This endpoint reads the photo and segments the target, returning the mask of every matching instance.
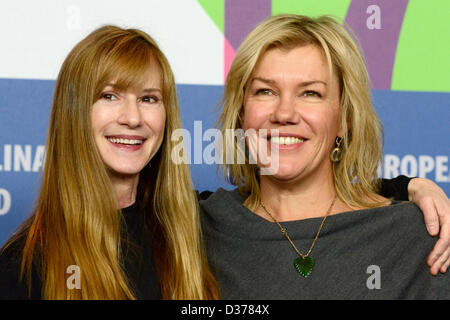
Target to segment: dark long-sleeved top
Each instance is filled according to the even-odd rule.
[[[121,210],[124,217],[125,225],[122,247],[124,258],[125,271],[131,285],[133,291],[138,299],[161,299],[159,280],[158,280],[153,258],[152,243],[152,238],[145,225],[143,215],[136,204]],[[41,278],[37,267],[32,269],[32,285],[30,295],[28,295],[28,290],[25,281],[19,281],[19,273],[22,249],[24,244],[23,239],[17,241],[7,248],[0,256],[0,299],[41,299],[42,295],[41,291],[42,287]]]

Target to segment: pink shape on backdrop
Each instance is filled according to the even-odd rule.
[[[224,38],[225,59],[224,64],[224,84],[226,79],[226,78],[230,68],[235,55],[235,51],[234,49],[226,38]]]

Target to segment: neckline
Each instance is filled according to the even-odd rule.
[[[406,201],[391,200],[391,202],[389,205],[385,206],[370,208],[359,209],[355,210],[345,211],[333,214],[328,216],[327,220],[333,217],[357,213],[366,213],[366,211],[380,209],[388,207],[399,204]],[[264,220],[270,223],[275,223],[275,222],[265,219],[259,215],[252,211],[242,204],[249,195],[242,195],[237,188],[231,191],[232,195],[239,197],[240,202],[240,206],[248,212],[255,216],[259,219]],[[320,216],[316,217],[294,220],[288,221],[280,221],[280,223],[285,224],[285,223],[305,221],[312,220],[322,220],[324,216]],[[219,188],[228,193],[229,192],[221,188]]]
[[[136,200],[134,203],[129,206],[120,209],[122,213],[122,214],[126,214],[134,212],[136,212],[138,208],[138,204]]]
[[[231,191],[220,188],[206,200],[201,201],[202,205],[209,213],[210,220],[218,230],[231,235],[239,237],[243,239],[276,240],[285,239],[281,233],[275,222],[267,220],[251,211],[242,204],[247,196],[241,194],[237,188]],[[393,200],[388,206],[348,211],[328,216],[321,232],[321,237],[324,237],[335,229],[347,226],[355,220],[370,218],[370,215],[379,211],[383,211],[396,205],[407,204],[407,202]],[[309,239],[314,237],[321,222],[324,217],[313,217],[299,220],[280,222],[282,226],[286,228],[291,236],[294,240]]]

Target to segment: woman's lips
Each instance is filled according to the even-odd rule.
[[[134,151],[141,149],[146,140],[145,138],[141,136],[131,135],[114,135],[112,136],[107,136],[106,138],[113,146],[123,150]]]
[[[291,150],[296,149],[302,146],[302,145],[308,140],[300,135],[291,133],[278,133],[278,135],[273,133],[270,133],[272,134],[266,137],[266,138],[272,147],[279,148],[277,149],[284,150]]]
[[[292,150],[300,148],[306,141],[307,140],[301,140],[299,139],[286,143],[286,141],[280,141],[273,139],[268,140],[269,143],[272,148],[276,148],[280,150]]]

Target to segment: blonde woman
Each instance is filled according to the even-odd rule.
[[[224,164],[224,174],[239,188],[233,191],[219,190],[200,203],[205,214],[204,225],[209,260],[221,286],[223,299],[450,299],[450,279],[447,274],[431,275],[425,263],[435,241],[427,232],[421,211],[411,202],[392,201],[379,195],[377,167],[381,159],[381,124],[371,104],[369,79],[364,60],[355,42],[343,26],[330,17],[311,18],[294,15],[282,15],[269,18],[253,30],[239,48],[227,77],[223,110],[219,120],[224,138],[224,159],[231,159],[239,154],[247,154],[246,164]],[[246,136],[247,151],[240,149],[239,139],[225,132],[230,129],[241,129],[245,132],[253,131],[256,135]],[[446,271],[448,255],[444,254],[442,272]],[[255,155],[256,164],[250,164],[249,155]],[[268,168],[277,169],[269,173],[261,171]],[[253,151],[251,141],[260,147]],[[265,158],[260,150],[269,150]]]
[[[174,78],[167,60],[151,37],[139,30],[106,26],[96,30],[76,45],[64,62],[56,83],[48,133],[47,152],[41,190],[35,212],[22,226],[19,231],[3,248],[0,260],[0,298],[74,299],[217,299],[217,285],[207,263],[200,231],[197,201],[187,165],[174,165],[170,158],[172,147],[171,132],[181,127]]]

